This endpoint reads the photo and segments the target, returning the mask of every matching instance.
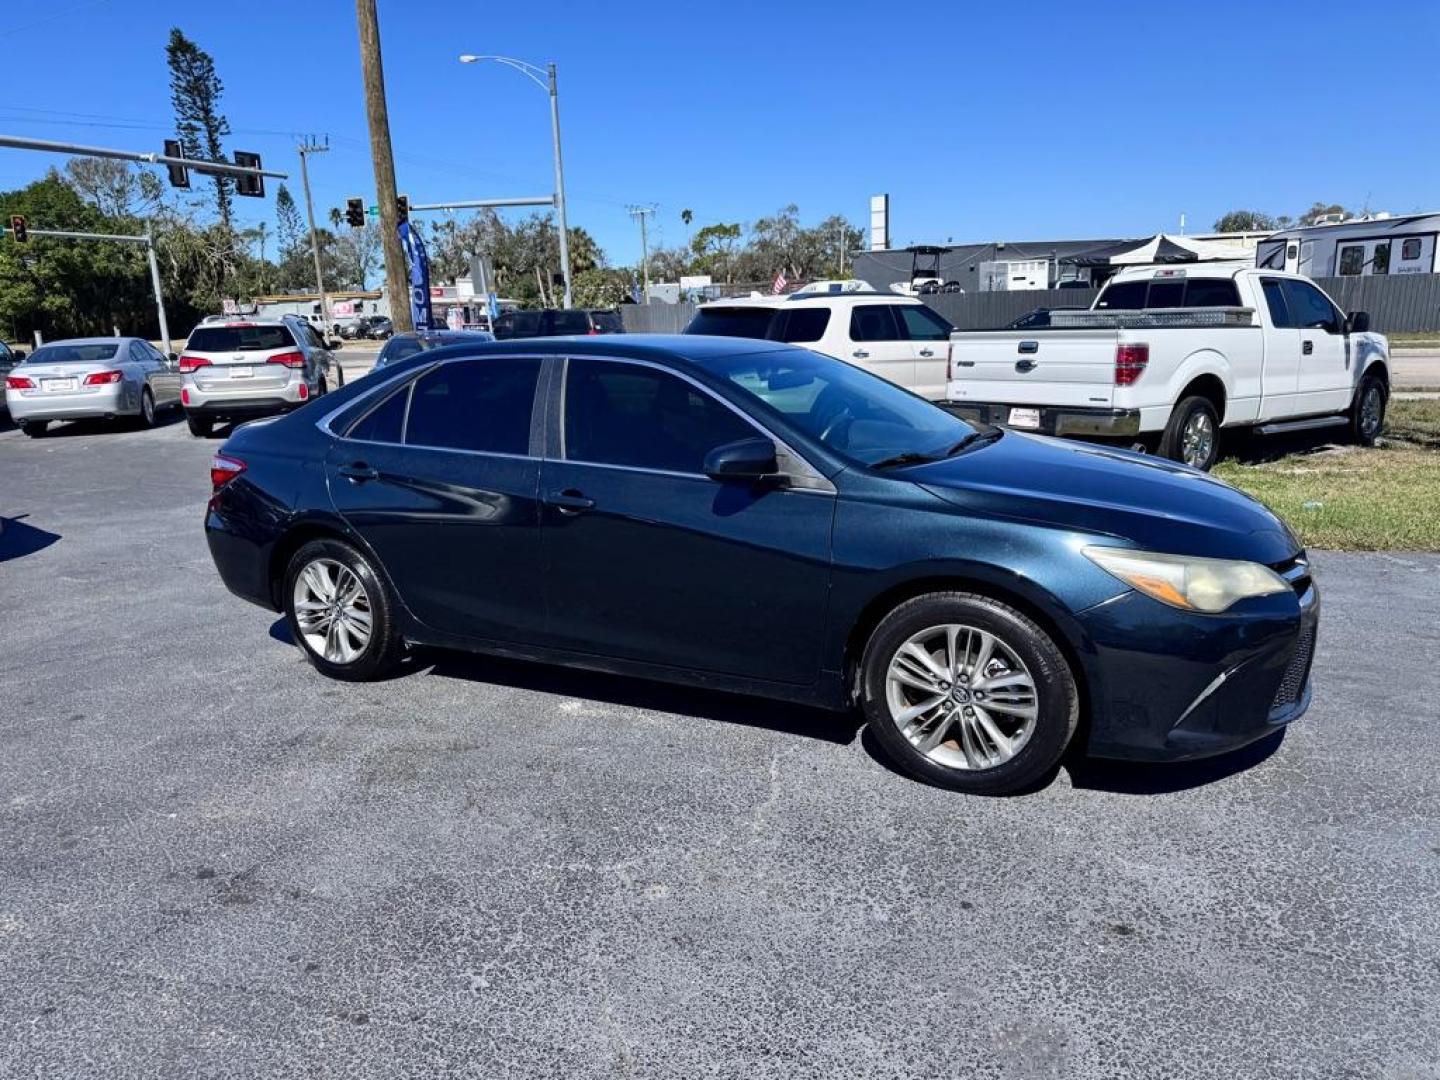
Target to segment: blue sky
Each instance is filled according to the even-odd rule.
[[[682,208],[693,209],[696,222],[751,221],[793,201],[808,223],[837,211],[863,225],[871,193],[890,192],[895,242],[1053,239],[1137,235],[1176,228],[1182,211],[1195,232],[1234,206],[1295,214],[1317,200],[1401,212],[1440,207],[1440,100],[1431,89],[1440,46],[1440,4],[1286,2],[1185,4],[965,3],[955,0],[893,5],[866,2],[608,5],[551,1],[542,7],[442,0],[379,0],[398,182],[418,202],[548,192],[551,182],[547,103],[541,90],[507,68],[457,63],[460,52],[496,53],[558,63],[571,222],[592,231],[615,263],[637,259],[640,240],[625,205],[658,203],[651,243],[683,243]],[[233,133],[228,148],[259,151],[268,166],[288,170],[298,198],[297,134],[330,134],[333,151],[313,161],[318,212],[373,191],[352,3],[346,0],[198,4],[191,0],[7,0],[0,8],[0,39],[7,40],[0,132],[156,151],[172,122],[163,48],[174,24],[215,55]],[[20,186],[63,158],[0,149],[0,188]],[[239,200],[244,217],[273,219],[273,184],[265,202]]]

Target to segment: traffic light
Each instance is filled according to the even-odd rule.
[[[362,197],[352,197],[347,199],[345,217],[347,224],[354,228],[362,228],[366,222],[366,211]]]
[[[190,189],[189,171],[187,167],[167,162],[166,168],[171,186],[184,189]],[[185,157],[181,143],[178,139],[166,139],[164,143],[164,157],[181,158]]]
[[[407,221],[409,216],[410,211],[409,196],[401,194],[397,196],[397,223]]]
[[[28,243],[28,234],[27,221],[25,216],[20,214],[10,216],[10,227],[13,238],[16,243]]]
[[[264,197],[264,177],[257,173],[236,176],[236,194],[240,196],[257,197]],[[238,151],[234,152],[234,163],[239,166],[260,170],[262,166],[260,155],[251,152]]]

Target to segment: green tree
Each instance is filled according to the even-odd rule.
[[[305,229],[295,201],[285,184],[281,182],[276,189],[276,201],[278,256],[283,262],[303,240]]]
[[[1273,231],[1277,226],[1275,219],[1262,212],[1251,210],[1232,210],[1224,215],[1215,222],[1213,227],[1215,232],[1244,232]]]
[[[742,226],[738,223],[719,223],[701,228],[690,240],[690,249],[694,256],[694,268],[700,272],[723,277],[727,284],[732,281],[732,268],[735,251],[742,235]]]
[[[1353,216],[1346,208],[1339,204],[1327,204],[1317,201],[1300,218],[1300,225],[1311,225],[1323,217],[1334,214],[1340,214],[1346,217]]]
[[[219,106],[224,86],[215,71],[213,58],[176,28],[172,28],[166,52],[170,75],[171,99],[175,114],[177,135],[186,156],[214,160],[225,160],[222,139],[230,133],[230,127]],[[231,179],[216,175],[215,180],[217,217],[225,228],[231,227],[232,209]]]

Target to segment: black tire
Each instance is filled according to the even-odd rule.
[[[32,438],[39,438],[45,435],[48,427],[49,421],[26,421],[21,425],[23,433]]]
[[[1000,795],[1025,789],[1058,767],[1079,722],[1079,700],[1074,677],[1062,653],[1048,634],[1024,614],[992,598],[961,592],[923,594],[896,607],[876,628],[866,646],[861,669],[861,703],[871,733],[893,763],[912,776],[943,787],[973,794]],[[939,762],[913,744],[894,719],[888,695],[888,676],[893,658],[915,635],[955,624],[991,635],[1027,669],[1035,689],[1035,715],[1027,738],[1013,756],[990,767],[968,768]],[[941,741],[930,753],[951,757],[961,753],[958,737]],[[964,707],[947,699],[942,703],[957,711]],[[960,732],[958,714],[948,731]],[[956,689],[965,679],[954,675]],[[1014,722],[998,713],[1006,725]]]
[[[325,376],[321,375],[318,382],[317,387],[316,396],[322,396],[328,393],[328,384]]]
[[[138,428],[142,429],[152,429],[156,423],[156,415],[155,404],[152,392],[147,387],[142,389],[140,409],[135,421]]]
[[[290,633],[315,668],[331,678],[347,681],[370,681],[383,677],[398,661],[403,651],[403,645],[395,625],[393,600],[383,578],[362,552],[348,543],[333,539],[320,539],[306,543],[292,557],[285,572],[281,599]],[[311,643],[317,628],[303,629],[296,608],[296,586],[303,573],[318,560],[325,560],[321,567],[334,563],[348,570],[360,582],[371,621],[369,639],[355,655],[344,660],[328,658]],[[355,639],[347,637],[346,644],[353,644]]]
[[[1374,446],[1383,429],[1386,409],[1388,402],[1388,388],[1384,380],[1374,374],[1363,377],[1350,411],[1350,430],[1353,441],[1362,446]]]
[[[1208,398],[1192,395],[1181,400],[1173,410],[1160,443],[1160,453],[1169,459],[1191,465],[1203,471],[1209,471],[1219,457],[1220,420],[1215,407]],[[1187,429],[1192,438],[1187,441]]]
[[[214,423],[212,418],[198,416],[191,414],[186,414],[187,425],[192,436],[203,438],[209,438],[212,434]]]

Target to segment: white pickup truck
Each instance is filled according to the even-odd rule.
[[[1389,394],[1388,340],[1369,331],[1366,313],[1345,314],[1313,282],[1301,276],[1222,263],[1126,269],[1110,281],[1088,311],[1054,312],[1049,327],[952,333],[946,399],[957,412],[985,422],[1061,435],[1118,439],[1207,470],[1217,458],[1219,429],[1245,427],[1263,433],[1347,424],[1356,441],[1371,445],[1381,430]]]

